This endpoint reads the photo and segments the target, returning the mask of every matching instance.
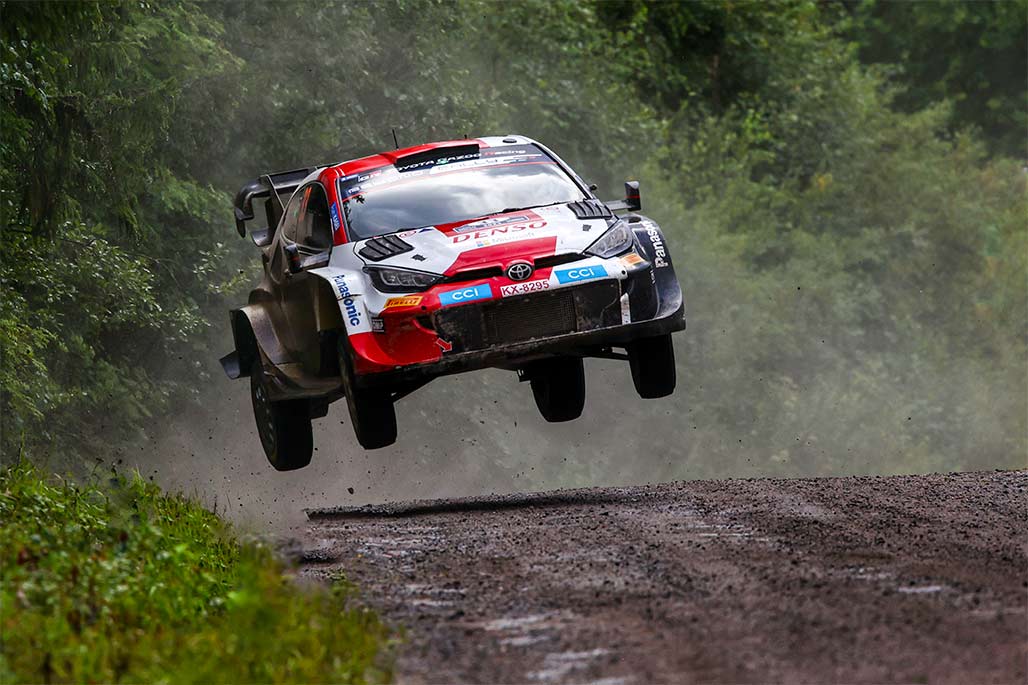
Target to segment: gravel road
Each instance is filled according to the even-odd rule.
[[[882,682],[1025,683],[1028,676],[1028,471],[921,476],[683,482],[640,487],[581,490],[309,511],[301,574],[318,579],[340,571],[360,586],[365,600],[406,631],[396,666],[399,682],[541,683],[758,682]]]

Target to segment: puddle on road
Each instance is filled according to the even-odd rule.
[[[524,635],[501,639],[499,644],[503,645],[517,647],[523,647],[528,646],[549,640],[551,636],[541,635]]]
[[[927,594],[941,592],[947,589],[947,587],[943,585],[928,585],[924,586],[902,586],[897,588],[897,592],[905,594]]]
[[[502,618],[489,621],[482,626],[485,630],[497,632],[502,631],[519,630],[527,626],[540,623],[556,615],[552,614],[537,614],[522,617],[512,618]]]
[[[610,654],[610,650],[602,648],[597,648],[589,651],[572,651],[547,654],[544,658],[542,669],[528,673],[526,677],[531,680],[542,681],[553,681],[562,679],[574,670],[587,667],[597,658]],[[623,679],[619,682],[628,682]]]

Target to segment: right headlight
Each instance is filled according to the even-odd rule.
[[[626,251],[633,245],[633,232],[624,221],[619,221],[584,251],[588,254],[603,258],[611,257]]]
[[[365,272],[369,274],[375,288],[381,292],[392,293],[403,293],[426,290],[442,278],[442,275],[412,270],[382,267],[366,267]]]

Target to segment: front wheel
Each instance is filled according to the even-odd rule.
[[[585,402],[585,381],[583,358],[576,357],[570,358],[562,357],[539,362],[532,369],[530,382],[536,404],[543,418],[549,422],[563,422],[580,418]]]
[[[356,388],[355,376],[348,346],[345,341],[341,341],[339,352],[340,369],[343,382],[343,388],[352,425],[359,444],[366,450],[383,448],[396,442],[397,436],[397,427],[394,403],[391,392],[387,390],[377,390]]]
[[[397,427],[394,403],[390,394],[385,391],[375,391],[359,390],[351,386],[346,392],[346,399],[350,417],[358,441],[363,448],[368,450],[381,448],[395,443],[397,436]]]
[[[640,339],[628,344],[626,350],[628,354],[633,382],[638,394],[645,399],[661,398],[672,394],[676,386],[676,371],[673,345],[670,333],[658,336]]]
[[[307,466],[311,460],[313,449],[313,436],[311,423],[309,401],[303,400],[270,401],[261,378],[262,372],[259,367],[251,371],[251,392],[254,415],[263,449],[270,464],[278,471],[296,470]]]

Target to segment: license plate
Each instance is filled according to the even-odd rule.
[[[530,281],[509,285],[501,286],[500,289],[502,297],[516,296],[549,289],[550,285],[549,281],[545,279]]]

